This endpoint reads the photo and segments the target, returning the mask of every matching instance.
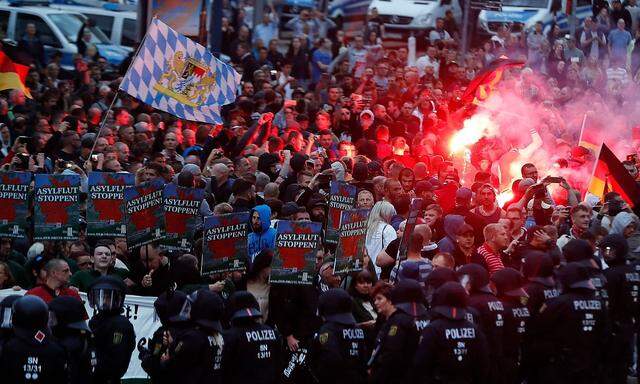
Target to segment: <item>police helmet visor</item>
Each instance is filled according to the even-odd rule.
[[[261,312],[258,310],[252,307],[248,308],[242,308],[234,312],[232,316],[232,320],[238,319],[241,318],[246,318],[261,317]]]
[[[192,297],[187,297],[182,306],[180,312],[174,315],[169,318],[169,321],[176,322],[185,321],[189,321],[191,317]]]
[[[99,311],[113,311],[119,309],[121,309],[124,301],[124,293],[119,290],[115,289],[102,288],[92,289],[92,293],[90,303],[93,308]]]
[[[582,288],[591,290],[595,291],[596,289],[591,279],[579,281],[576,282],[571,284],[570,287],[574,289],[578,288]]]
[[[10,307],[4,307],[0,309],[2,311],[0,319],[1,320],[0,327],[2,329],[8,329],[12,328],[12,308]]]

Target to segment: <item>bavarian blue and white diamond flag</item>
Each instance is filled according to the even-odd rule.
[[[120,85],[120,89],[145,103],[184,119],[208,123],[221,124],[220,107],[227,104],[234,102],[241,77],[233,68],[214,57],[207,49],[175,31],[155,17],[149,26],[147,34],[137,55]]]

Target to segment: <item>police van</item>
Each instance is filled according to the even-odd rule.
[[[362,31],[366,16],[375,7],[384,26],[384,40],[401,40],[405,41],[411,34],[418,38],[426,36],[429,31],[434,28],[436,19],[444,16],[446,11],[451,10],[458,24],[461,20],[462,12],[458,0],[335,0],[330,4],[329,15],[341,23],[345,32],[352,31]]]
[[[15,1],[13,2],[0,2],[0,35],[6,43],[15,44],[23,38],[27,24],[35,24],[38,37],[43,44],[46,58],[50,58],[53,52],[58,52],[62,53],[61,65],[66,69],[73,69],[73,57],[78,53],[76,43],[79,31],[87,18],[80,13],[48,7],[48,3],[21,2]],[[119,65],[133,49],[113,45],[101,30],[96,27],[87,27],[91,34],[91,43],[95,44],[100,55],[113,65]]]
[[[555,17],[555,22],[563,32],[569,31],[569,18],[566,10],[570,7],[570,0],[502,0],[502,11],[490,11],[484,10],[480,12],[478,19],[478,29],[481,34],[495,35],[503,25],[507,25],[512,33],[518,33],[524,30],[526,31],[532,29],[537,22],[543,22],[543,32],[546,33],[550,30]],[[576,7],[577,26],[581,25],[587,17],[592,15],[592,0],[577,0]]]
[[[127,8],[119,7],[120,4],[106,4],[101,7],[92,7],[73,5],[52,4],[50,8],[65,10],[80,13],[95,21],[97,27],[106,34],[109,38],[112,44],[133,47],[139,41],[137,29],[137,12],[122,10]],[[112,5],[118,6],[114,8]]]

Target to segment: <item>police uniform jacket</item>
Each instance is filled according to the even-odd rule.
[[[368,356],[364,332],[361,328],[331,322],[327,322],[321,326],[316,336],[312,341],[311,352],[311,362],[314,375],[320,384],[359,384],[366,383],[366,368]]]
[[[376,341],[373,359],[371,366],[371,383],[406,383],[410,369],[411,362],[411,358],[415,352],[419,336],[414,318],[403,312],[396,310],[388,319],[379,332]]]
[[[97,363],[95,373],[95,381],[99,383],[104,382],[119,382],[120,378],[126,373],[135,344],[136,339],[133,326],[126,317],[118,314],[98,313],[89,322],[89,326],[94,335]]]
[[[0,370],[3,382],[15,384],[22,383],[36,384],[41,383],[64,383],[68,381],[67,360],[65,350],[47,334],[33,331],[33,334],[18,332],[2,346],[0,353]]]

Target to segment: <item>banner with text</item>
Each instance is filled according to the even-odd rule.
[[[133,186],[135,181],[135,175],[126,173],[91,172],[88,176],[87,214],[87,236],[96,237],[125,237],[126,233],[126,226],[124,223],[124,213],[125,209],[124,198],[124,189],[128,186]]]
[[[130,295],[126,295],[124,303],[124,310],[123,314],[133,325],[136,337],[136,346],[144,339],[147,346],[152,338],[154,333],[161,325],[159,320],[155,314],[154,305],[156,297],[147,297]],[[146,379],[148,376],[141,366],[141,362],[138,358],[138,350],[134,349],[127,371],[122,379]],[[11,289],[0,290],[0,301],[10,295],[24,295],[27,291],[15,291]],[[85,309],[91,318],[95,312],[89,305],[86,293],[80,292],[80,296],[85,306]]]
[[[325,243],[334,245],[338,243],[338,234],[341,216],[342,211],[353,209],[355,205],[357,189],[356,186],[341,182],[331,181],[330,189],[330,193],[328,205],[328,217]]]
[[[129,250],[163,239],[165,236],[165,222],[163,198],[164,183],[160,180],[154,180],[138,186],[125,188],[124,194],[125,204],[125,217],[127,245]]]
[[[166,236],[162,243],[164,248],[171,250],[178,250],[187,252],[191,252],[193,248],[193,236],[200,222],[200,209],[204,195],[204,189],[178,187],[174,183],[170,183],[165,186],[163,194],[166,229]]]
[[[249,217],[249,212],[243,212],[220,215],[209,216],[205,218],[203,240],[201,267],[201,274],[204,276],[219,273],[233,271],[242,271],[246,269],[248,260],[247,249],[247,237]]]
[[[2,172],[0,175],[0,208],[0,237],[19,238],[25,238],[27,234],[28,224],[27,219],[29,211],[29,188],[32,178],[32,174],[28,172]]]
[[[80,176],[76,175],[50,174],[35,174],[34,230],[34,240],[77,240],[79,233],[80,205],[79,201],[80,189]]]
[[[322,224],[309,221],[290,221],[282,220],[278,222],[276,238],[276,246],[275,255],[272,264],[272,269],[270,277],[270,283],[275,284],[312,285],[315,273],[315,262],[317,251],[321,245],[321,238]]]
[[[339,237],[334,266],[334,275],[361,271],[363,267],[364,257],[364,250],[368,219],[370,213],[369,209],[344,210],[341,215]]]

